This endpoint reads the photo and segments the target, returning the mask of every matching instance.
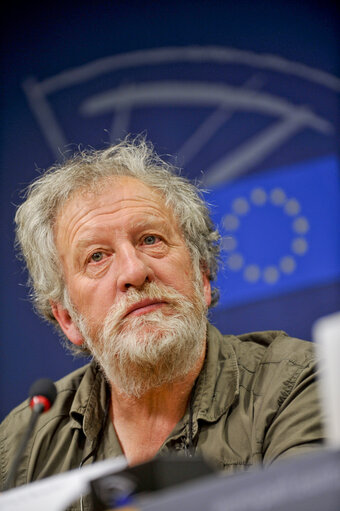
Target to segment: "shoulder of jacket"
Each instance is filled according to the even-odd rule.
[[[57,390],[57,397],[55,405],[49,411],[49,413],[54,412],[59,408],[61,403],[67,398],[68,394],[71,398],[75,393],[81,381],[91,364],[87,364],[76,370],[57,381],[55,383]],[[15,425],[15,429],[18,429],[19,425],[22,424],[26,426],[30,416],[30,411],[29,400],[27,399],[12,410],[5,418],[0,425],[0,437],[1,435],[1,430],[11,427],[11,424]]]
[[[239,365],[240,371],[246,374],[240,375],[240,379],[248,389],[252,388],[255,394],[262,396],[276,395],[278,405],[289,395],[297,382],[315,374],[317,368],[316,363],[315,348],[313,343],[292,337],[281,331],[270,331],[266,332],[256,332],[240,336],[235,344]]]
[[[303,362],[314,358],[315,354],[315,346],[312,342],[289,336],[285,331],[262,331],[260,332],[252,332],[241,335],[237,337],[239,345],[246,349],[251,346],[258,350],[262,353],[265,358],[273,359],[273,361],[280,359],[289,359],[289,360],[303,363]]]
[[[284,363],[305,367],[315,362],[315,347],[313,342],[307,341],[292,337],[283,331],[260,331],[247,333],[237,336],[223,336],[225,342],[231,344],[235,352],[239,365],[244,367],[253,372],[257,371],[261,365]]]
[[[31,416],[31,410],[28,399],[27,399],[12,410],[2,422],[0,425],[0,481],[4,482],[6,478],[9,465],[16,453],[20,442],[27,429]],[[74,371],[56,382],[57,392],[57,396],[54,404],[48,412],[39,417],[39,421],[35,427],[35,431],[48,429],[50,424],[68,419],[70,409],[76,392],[85,374],[93,369],[92,364],[87,364],[82,367]],[[30,445],[33,441],[34,434],[33,431],[26,450],[30,450]]]

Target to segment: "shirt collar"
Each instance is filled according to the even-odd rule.
[[[193,415],[195,420],[202,419],[211,422],[215,421],[233,404],[239,393],[239,373],[236,354],[230,341],[234,336],[224,336],[212,325],[208,323],[207,340],[207,352],[205,361],[203,367],[196,384],[193,405]]]
[[[108,389],[103,375],[101,371],[95,363],[91,362],[86,369],[83,377],[74,397],[70,412],[71,424],[72,427],[83,430],[86,437],[91,441],[99,434],[105,414],[105,409],[107,404],[108,394]]]
[[[192,403],[193,420],[192,424],[193,428],[192,432],[195,437],[199,429],[198,420],[203,420],[209,422],[215,422],[227,411],[237,398],[239,394],[239,372],[236,354],[231,341],[236,338],[233,336],[224,336],[213,326],[209,322],[207,330],[207,347],[205,360],[201,371],[197,379],[193,390]],[[165,443],[176,441],[184,435],[189,437],[190,409],[189,404],[183,417],[177,424]]]

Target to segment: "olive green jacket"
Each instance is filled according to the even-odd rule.
[[[247,469],[255,464],[268,464],[280,458],[319,447],[322,441],[322,431],[316,382],[313,344],[288,337],[284,332],[263,332],[246,334],[239,337],[222,335],[210,324],[208,330],[208,346],[206,359],[193,391],[191,430],[196,451],[211,460],[222,470],[230,472]],[[113,426],[109,419],[103,425],[108,393],[107,386],[101,373],[95,364],[91,363],[60,380],[57,384],[58,394],[52,409],[40,417],[23,456],[16,480],[16,485],[21,485],[37,479],[78,467],[94,448],[99,434],[96,458],[98,460],[123,454]],[[27,400],[11,412],[0,426],[0,451],[1,487],[5,481],[8,469],[30,417],[30,410]],[[161,448],[160,452],[185,451],[189,444],[189,408]],[[93,463],[93,455],[85,463]]]

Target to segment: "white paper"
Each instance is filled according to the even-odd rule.
[[[321,373],[320,387],[321,399],[326,419],[325,421],[326,439],[329,447],[340,448],[340,313],[336,313],[331,315],[320,318],[315,324],[313,328],[313,339],[319,352]]]
[[[117,472],[126,468],[127,466],[126,458],[122,456],[117,458],[112,458],[77,469],[60,474],[16,488],[7,491],[0,495],[0,507],[1,511],[62,511],[75,500],[81,496],[89,492],[89,485],[90,481],[104,475]]]

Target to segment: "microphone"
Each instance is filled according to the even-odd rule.
[[[30,388],[29,392],[30,402],[30,406],[33,412],[37,412],[38,414],[43,413],[49,410],[55,400],[57,391],[55,386],[53,382],[47,378],[42,378],[33,383]]]
[[[57,393],[55,385],[50,379],[42,378],[33,383],[29,391],[29,396],[30,400],[29,402],[32,412],[28,426],[19,446],[19,448],[11,466],[4,488],[4,490],[8,490],[13,485],[16,473],[22,456],[35,425],[40,414],[48,411],[53,404]]]

